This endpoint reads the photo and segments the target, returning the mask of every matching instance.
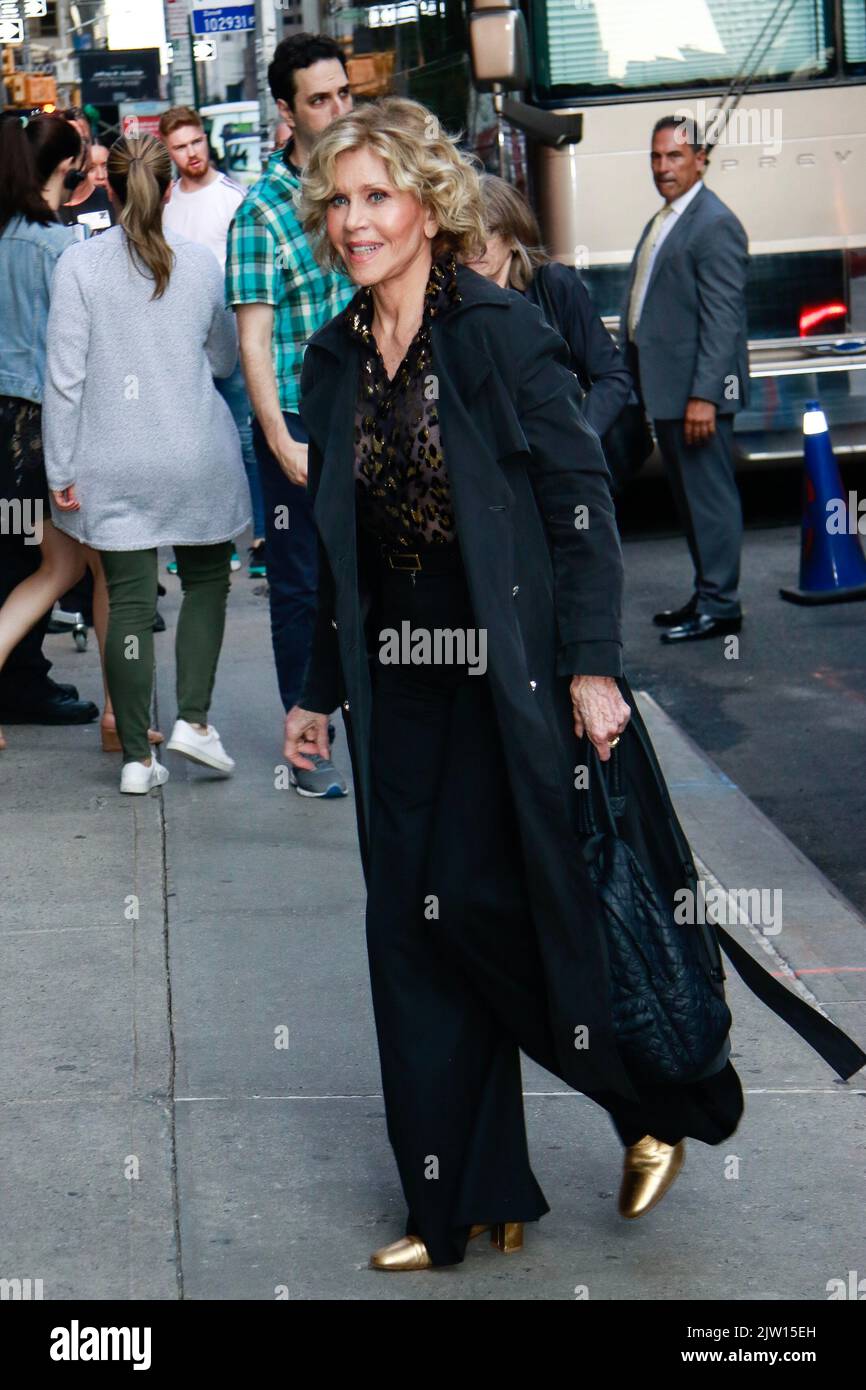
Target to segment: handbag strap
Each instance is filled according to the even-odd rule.
[[[608,833],[618,838],[620,832],[616,821],[625,811],[625,796],[622,789],[621,764],[615,750],[611,749],[611,756],[606,770],[594,746],[587,736],[588,760],[588,784],[583,804],[587,834]],[[600,819],[596,813],[597,804],[601,812]]]

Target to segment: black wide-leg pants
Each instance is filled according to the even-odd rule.
[[[422,1237],[435,1265],[461,1261],[472,1222],[534,1221],[550,1209],[529,1164],[518,1048],[556,1075],[559,1069],[548,1014],[543,968],[532,921],[519,836],[502,744],[486,674],[470,674],[468,666],[385,664],[373,660],[372,792],[367,921],[367,942],[388,1129],[409,1210],[406,1233]],[[382,572],[372,626],[374,637],[408,619],[413,630],[473,628],[474,619],[462,569],[447,573]],[[610,1112],[623,1143],[630,1144],[651,1131],[651,1114],[611,1093],[591,1093]],[[655,1135],[676,1143],[682,1133]]]

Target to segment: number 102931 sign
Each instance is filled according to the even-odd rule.
[[[238,32],[255,28],[255,6],[251,3],[238,5],[218,6],[195,4],[192,13],[193,32],[197,35],[208,36],[224,33]]]

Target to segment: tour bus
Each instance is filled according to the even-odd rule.
[[[866,445],[866,5],[863,0],[468,0],[464,11],[468,64],[457,55],[458,25],[453,0],[411,0],[352,9],[355,42],[398,51],[392,88],[426,100],[453,129],[464,67],[468,67],[463,128],[476,133],[479,93],[491,93],[500,126],[498,148],[506,176],[523,181],[512,154],[517,131],[528,162],[528,192],[541,221],[544,240],[556,259],[576,266],[607,324],[617,331],[628,269],[640,231],[660,203],[651,178],[648,154],[652,127],[661,115],[693,116],[705,130],[712,149],[705,181],[736,212],[748,232],[751,256],[748,298],[751,370],[750,405],[737,420],[738,451],[754,459],[771,460],[799,452],[803,403],[817,395],[828,416],[837,452]],[[431,76],[419,87],[432,57],[432,67],[448,75],[439,93]],[[413,25],[419,42],[408,42]]]

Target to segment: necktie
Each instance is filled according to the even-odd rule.
[[[666,220],[673,210],[667,202],[656,214],[639,252],[634,281],[629,302],[628,323],[628,335],[632,339],[640,316],[640,312],[648,281],[654,253]]]

